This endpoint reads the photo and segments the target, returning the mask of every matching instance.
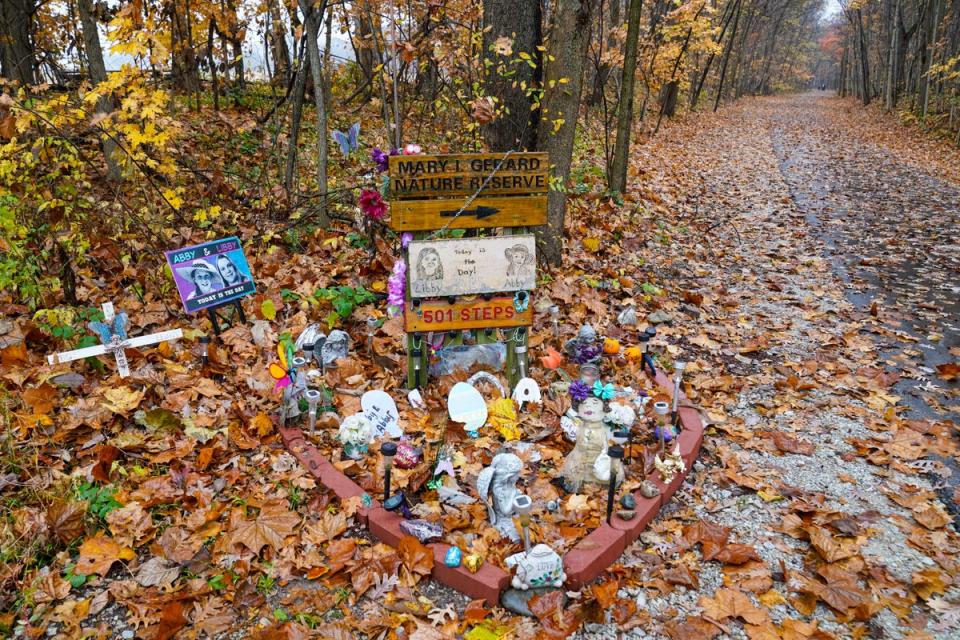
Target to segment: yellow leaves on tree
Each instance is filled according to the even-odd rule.
[[[282,547],[285,536],[292,535],[296,527],[300,522],[300,516],[288,509],[285,502],[281,500],[274,500],[264,504],[255,518],[251,519],[240,518],[232,531],[230,540],[232,545],[241,544],[254,553],[258,554],[265,545],[275,549]]]

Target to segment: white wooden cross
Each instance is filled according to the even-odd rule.
[[[48,363],[52,365],[110,353],[114,355],[120,377],[127,377],[130,373],[127,359],[125,353],[125,349],[138,347],[181,338],[183,334],[181,328],[137,337],[124,339],[114,333],[109,342],[99,345],[65,352],[48,356]],[[112,325],[115,317],[113,304],[108,302],[102,305],[106,325]]]

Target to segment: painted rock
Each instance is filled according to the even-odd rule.
[[[447,550],[444,558],[444,562],[446,566],[455,568],[461,565],[462,553],[458,547],[454,546]]]
[[[516,564],[516,572],[511,582],[514,589],[525,589],[549,586],[560,587],[566,578],[561,557],[546,544],[538,544],[527,553],[516,554],[506,561],[507,566]]]
[[[659,487],[656,484],[649,480],[644,480],[641,484],[640,489],[641,495],[647,498],[652,498],[658,496],[660,493]]]
[[[621,519],[627,521],[632,520],[636,515],[636,511],[632,510],[621,509],[616,512],[616,515]]]
[[[409,442],[405,440],[401,440],[397,445],[397,452],[394,459],[394,465],[401,469],[412,469],[420,462],[420,454],[418,449]]]
[[[479,569],[483,562],[482,558],[477,554],[469,554],[463,558],[463,563],[466,568],[472,573],[476,573]]]
[[[628,493],[623,496],[620,501],[621,506],[626,509],[635,509],[636,505],[636,500],[633,495]]]
[[[426,520],[418,519],[412,519],[410,520],[403,520],[399,525],[400,529],[406,533],[415,537],[421,542],[426,542],[433,539],[437,539],[443,537],[443,530],[442,526]]]

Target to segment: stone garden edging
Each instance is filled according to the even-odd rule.
[[[681,392],[679,415],[682,428],[678,441],[686,469],[683,474],[677,474],[667,486],[655,473],[649,477],[661,488],[661,495],[647,499],[635,490],[636,516],[627,522],[614,515],[610,524],[604,523],[581,540],[562,557],[567,577],[565,587],[576,590],[593,580],[618,559],[626,547],[633,543],[684,481],[699,453],[703,437],[704,427],[697,410],[684,406],[686,398]],[[443,559],[450,545],[443,543],[428,543],[434,554],[433,578],[473,598],[486,600],[488,605],[498,604],[501,591],[509,587],[511,575],[490,563],[483,563],[477,573],[472,573],[463,566],[447,567]],[[306,441],[299,428],[280,428],[279,432],[287,448],[314,477],[342,500],[365,495],[364,490],[330,463],[313,445]],[[358,519],[374,537],[395,548],[406,534],[399,527],[402,517],[383,508],[371,495],[369,506],[360,508],[357,514]],[[655,383],[668,394],[672,395],[673,383],[663,372],[657,371]]]

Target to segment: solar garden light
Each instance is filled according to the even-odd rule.
[[[209,363],[209,346],[211,342],[211,338],[205,335],[199,337],[198,341],[200,346],[200,354],[201,362],[203,366],[207,366]]]
[[[323,347],[326,341],[325,335],[317,338],[316,342],[312,346],[313,352],[312,354],[314,359],[321,368],[321,373],[325,376],[325,366],[323,360],[322,353]]]
[[[412,518],[412,514],[410,510],[409,504],[403,491],[400,491],[385,500],[383,506],[385,510],[392,512],[399,512],[404,519],[408,519]]]
[[[672,424],[677,425],[679,424],[678,414],[680,390],[684,371],[686,367],[686,363],[678,360],[674,365],[675,376],[674,377],[674,389],[671,412],[671,418]]]
[[[393,459],[397,452],[397,445],[392,442],[383,442],[380,449],[383,458],[384,470],[384,500],[385,504],[390,497],[391,472],[393,464]]]
[[[611,437],[612,441],[617,445],[623,447],[624,443],[628,445],[625,451],[625,457],[627,457],[629,453],[629,444],[632,444],[632,431],[629,429],[619,429],[612,432]]]
[[[525,334],[525,329],[521,327],[516,330],[516,340],[514,350],[517,360],[517,365],[519,373],[519,378],[525,378],[527,369],[527,348],[525,344],[523,344],[523,338]]]
[[[650,373],[652,378],[656,376],[656,370],[652,358],[649,353],[649,343],[652,338],[656,336],[657,332],[655,327],[647,327],[639,336],[639,340],[641,344],[641,370],[645,366],[649,368]]]
[[[308,430],[310,434],[314,434],[317,416],[318,407],[321,397],[320,391],[313,389],[308,389],[304,391],[304,396],[308,404]]]
[[[656,430],[658,434],[661,456],[665,451],[665,438],[668,421],[667,416],[670,410],[668,403],[664,401],[657,401],[653,406],[655,414]]]
[[[414,333],[412,341],[411,357],[413,362],[414,370],[414,389],[420,389],[421,369],[422,345],[423,339],[421,333]]]
[[[618,445],[613,445],[608,448],[607,453],[611,460],[610,477],[608,487],[608,491],[606,513],[606,521],[610,525],[613,510],[614,502],[617,486],[617,478],[620,476],[621,462],[624,456],[624,451],[622,447]]]
[[[549,313],[552,321],[553,327],[554,337],[557,338],[559,337],[559,319],[560,311],[558,305],[553,305],[549,307]]]
[[[517,514],[521,525],[524,547],[527,554],[530,552],[529,527],[530,523],[530,513],[533,505],[532,500],[527,496],[522,494],[515,497],[513,505],[514,510]]]

